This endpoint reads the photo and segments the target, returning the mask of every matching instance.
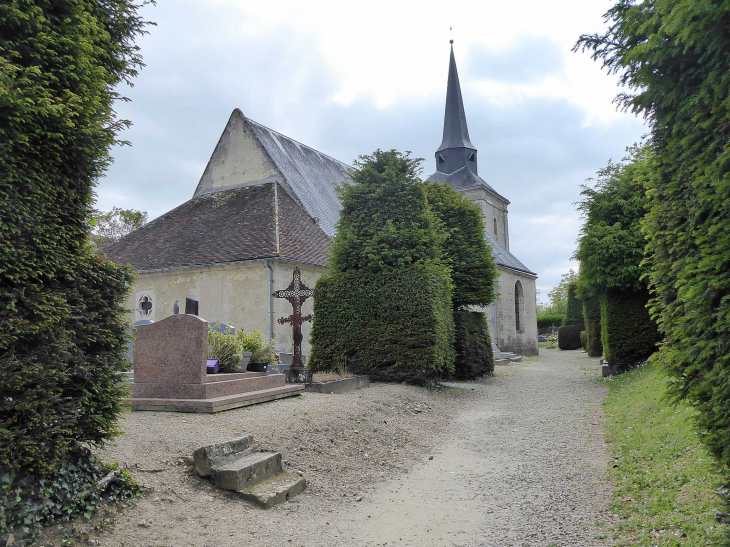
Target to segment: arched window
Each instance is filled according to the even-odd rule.
[[[515,306],[515,320],[516,332],[520,333],[524,331],[524,317],[522,317],[523,306],[524,302],[524,298],[522,286],[519,280],[515,284],[514,298]]]
[[[493,220],[493,231],[495,236],[499,235],[498,234],[497,225],[497,220],[495,217]]]

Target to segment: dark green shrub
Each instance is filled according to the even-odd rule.
[[[581,339],[580,334],[583,328],[583,325],[568,325],[566,326],[559,327],[558,332],[558,345],[560,350],[573,350],[581,348]]]
[[[311,355],[308,365],[314,372],[330,370],[339,363],[345,362],[348,371],[370,375],[372,379],[425,384],[445,374],[454,373],[454,330],[450,295],[451,287],[445,266],[418,264],[410,268],[374,274],[351,272],[325,275],[318,280],[316,286],[323,292],[314,299]]]
[[[496,265],[484,232],[484,221],[479,206],[455,190],[450,183],[426,183],[425,190],[429,206],[447,236],[442,244],[444,263],[451,268],[451,275],[454,287],[452,301],[455,310],[468,306],[486,306],[495,301],[494,283],[498,275]]]
[[[460,310],[454,312],[455,334],[455,366],[453,376],[457,379],[471,379],[493,374],[494,368],[493,354],[485,313]]]
[[[545,314],[543,315],[538,315],[537,319],[537,323],[538,329],[546,329],[554,326],[558,327],[562,325],[565,316],[560,314]]]
[[[599,297],[587,297],[583,299],[583,312],[587,338],[585,349],[589,356],[594,357],[599,357],[603,355],[603,350],[601,338],[601,309]]]
[[[582,304],[577,295],[577,283],[573,281],[568,284],[567,291],[567,310],[562,324],[563,326],[576,325],[580,326],[580,330],[583,330],[584,324],[582,310]]]
[[[607,15],[612,21],[604,36],[583,36],[580,42],[610,69],[618,72],[635,93],[622,96],[625,105],[647,116],[651,123],[653,148],[657,158],[654,177],[647,181],[650,199],[646,225],[647,255],[651,265],[652,311],[665,337],[659,361],[672,377],[672,394],[686,398],[699,410],[698,423],[704,441],[727,470],[730,465],[730,415],[727,410],[730,397],[730,223],[728,200],[730,184],[730,105],[726,99],[730,94],[730,33],[725,23],[730,15],[730,6],[725,2],[695,2],[688,0],[665,1],[635,4],[620,1]]]
[[[343,363],[349,371],[368,374],[375,379],[406,381],[421,384],[430,383],[443,374],[453,372],[454,350],[454,330],[451,298],[453,287],[448,266],[440,262],[443,252],[441,245],[446,236],[428,206],[423,184],[419,177],[420,161],[393,150],[385,152],[378,150],[369,156],[361,156],[349,183],[345,183],[341,192],[342,208],[329,260],[330,272],[318,280],[317,286],[324,292],[314,300],[314,319],[311,337],[312,351],[309,366],[313,371],[328,370]]]
[[[581,346],[585,352],[586,350],[587,352],[588,336],[586,331],[585,331],[581,331],[580,334]]]
[[[619,371],[625,371],[646,360],[655,351],[659,336],[656,324],[651,318],[647,306],[649,295],[648,291],[630,291],[608,290],[600,297],[602,338],[603,349],[605,358],[611,367]]]
[[[0,9],[0,235],[0,457],[2,536],[15,524],[16,505],[29,502],[44,480],[44,497],[62,499],[61,486],[49,479],[59,468],[73,465],[79,443],[102,444],[114,435],[125,389],[118,372],[126,370],[126,312],[122,305],[133,281],[132,272],[93,256],[89,236],[93,188],[110,161],[109,151],[126,122],[117,119],[113,109],[119,84],[133,77],[141,63],[134,40],[143,30],[144,22],[138,18],[133,1],[48,0],[41,2],[5,2]],[[28,513],[30,536],[37,521]]]

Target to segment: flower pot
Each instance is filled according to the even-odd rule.
[[[268,363],[266,362],[251,362],[248,364],[247,371],[250,372],[267,372]]]
[[[246,371],[249,363],[252,356],[252,352],[242,352],[241,356],[240,369],[241,370]]]

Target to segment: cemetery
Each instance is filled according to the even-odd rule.
[[[592,3],[529,3],[530,18],[511,5],[440,6],[440,18],[421,17],[413,7],[357,5],[205,3],[116,0],[7,1],[0,13],[0,546],[303,546],[696,547],[730,545],[730,374],[730,152],[730,4],[688,0],[614,1],[601,20]],[[622,88],[610,114],[597,73],[602,69]],[[248,117],[236,105],[287,131],[286,135]],[[441,84],[433,78],[438,40]],[[316,149],[287,135],[303,135]]]

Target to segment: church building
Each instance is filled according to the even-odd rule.
[[[245,117],[237,108],[231,115],[191,199],[121,239],[107,250],[108,256],[117,263],[131,263],[139,276],[128,302],[132,321],[160,320],[173,314],[174,303],[189,298],[199,301],[198,314],[207,320],[232,324],[238,329],[263,331],[265,338],[276,339],[276,351],[291,352],[293,346],[292,327],[276,321],[291,314],[291,305],[285,299],[275,299],[271,293],[289,286],[295,266],[299,266],[302,281],[311,288],[326,269],[326,254],[341,208],[335,189],[348,177],[353,168]],[[535,275],[509,252],[507,201],[477,175],[477,149],[470,143],[452,48],[450,64],[443,143],[436,153],[437,169],[431,179],[449,183],[480,205],[485,219],[485,229],[499,267],[498,301],[486,310],[492,336],[502,350],[529,355],[537,353]],[[310,322],[302,326],[304,356],[309,355]],[[311,314],[313,301],[309,298],[302,307],[302,315]]]
[[[451,184],[456,190],[479,205],[483,215],[486,237],[492,248],[499,272],[496,289],[497,299],[493,305],[481,310],[486,313],[492,339],[502,352],[511,352],[523,355],[537,355],[536,274],[530,270],[509,251],[508,201],[478,175],[478,151],[470,140],[455,59],[452,45],[450,57],[442,143],[435,153],[436,171],[428,180]]]

